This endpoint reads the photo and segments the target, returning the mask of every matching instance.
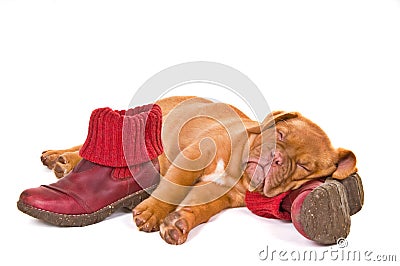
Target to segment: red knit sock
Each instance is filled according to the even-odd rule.
[[[306,183],[299,188],[295,190],[285,192],[273,197],[267,197],[257,192],[247,192],[245,198],[247,208],[255,214],[262,217],[279,219],[284,220],[292,220],[291,216],[292,208],[293,203],[300,194],[304,194],[305,195],[310,192],[316,187],[323,183],[323,179],[319,180],[313,180]]]
[[[280,207],[283,200],[290,192],[290,191],[282,193],[274,197],[267,197],[257,192],[251,192],[247,191],[246,193],[245,200],[247,208],[256,215],[264,217],[285,220],[291,220],[290,212],[288,212]]]
[[[90,118],[87,138],[80,150],[80,156],[85,159],[94,163],[110,167],[114,167],[113,176],[122,178],[132,176],[131,172],[136,170],[141,163],[147,162],[155,159],[163,152],[163,148],[161,140],[162,115],[160,107],[155,104],[144,105],[132,109],[119,111],[108,108],[100,108],[93,111]]]

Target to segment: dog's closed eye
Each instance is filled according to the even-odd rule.
[[[297,165],[299,167],[303,169],[308,172],[311,172],[307,165],[307,163],[302,163],[298,162]]]

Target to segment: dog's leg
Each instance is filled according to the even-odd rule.
[[[140,231],[151,232],[159,230],[159,226],[163,219],[180,204],[192,187],[195,182],[201,175],[201,171],[189,171],[183,170],[174,166],[170,166],[170,167],[165,175],[161,180],[159,185],[156,190],[154,190],[150,197],[138,205],[133,211],[134,220]]]
[[[68,149],[60,150],[48,150],[43,152],[41,156],[41,160],[43,164],[49,168],[49,169],[54,170],[55,175],[59,178],[64,176],[70,172],[82,158],[79,156],[79,152],[81,145]]]
[[[177,245],[184,243],[186,240],[190,231],[199,224],[207,222],[210,218],[225,209],[235,207],[244,206],[244,195],[243,191],[238,191],[235,187],[225,194],[227,188],[214,183],[199,182],[187,196],[179,207],[165,218],[160,226],[160,235],[167,243]],[[200,186],[204,186],[204,190],[197,190],[195,189]],[[207,200],[213,199],[213,195],[216,199],[207,202]],[[205,201],[204,204],[197,205],[202,201]]]

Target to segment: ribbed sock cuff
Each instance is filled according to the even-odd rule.
[[[289,212],[286,211],[281,208],[281,204],[283,200],[290,192],[290,191],[282,193],[276,196],[272,197],[267,197],[257,192],[251,192],[247,191],[245,196],[245,200],[247,208],[256,215],[261,216],[267,218],[271,218],[285,220],[291,220],[291,216]]]
[[[124,167],[143,163],[154,159],[160,155],[163,151],[161,139],[162,113],[159,105],[153,104],[141,106],[132,109],[119,111],[108,108],[100,108],[93,111],[90,118],[87,138],[80,151],[80,156],[85,159],[98,164],[113,167]]]

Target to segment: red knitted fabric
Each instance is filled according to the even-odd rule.
[[[246,193],[245,200],[247,208],[256,215],[264,217],[285,220],[291,220],[291,214],[281,208],[281,204],[283,200],[290,192],[290,191],[282,193],[274,197],[267,197],[257,192],[251,192],[247,191]]]
[[[133,109],[119,111],[108,108],[101,108],[93,111],[90,118],[87,138],[80,150],[80,156],[85,159],[98,164],[111,167],[116,167],[114,174],[120,177],[124,177],[128,176],[130,171],[125,167],[140,164],[155,159],[163,152],[163,148],[161,140],[161,135],[162,117],[161,108],[155,104],[144,105]]]
[[[255,192],[247,192],[245,198],[247,208],[255,214],[264,217],[268,218],[272,218],[284,220],[292,220],[291,216],[293,212],[293,204],[298,196],[302,193],[304,197],[305,196],[318,186],[324,183],[325,178],[320,178],[322,179],[312,180],[307,182],[300,187],[300,188],[282,193],[274,197],[267,197],[259,193]],[[301,208],[301,203],[300,205],[295,208]]]

